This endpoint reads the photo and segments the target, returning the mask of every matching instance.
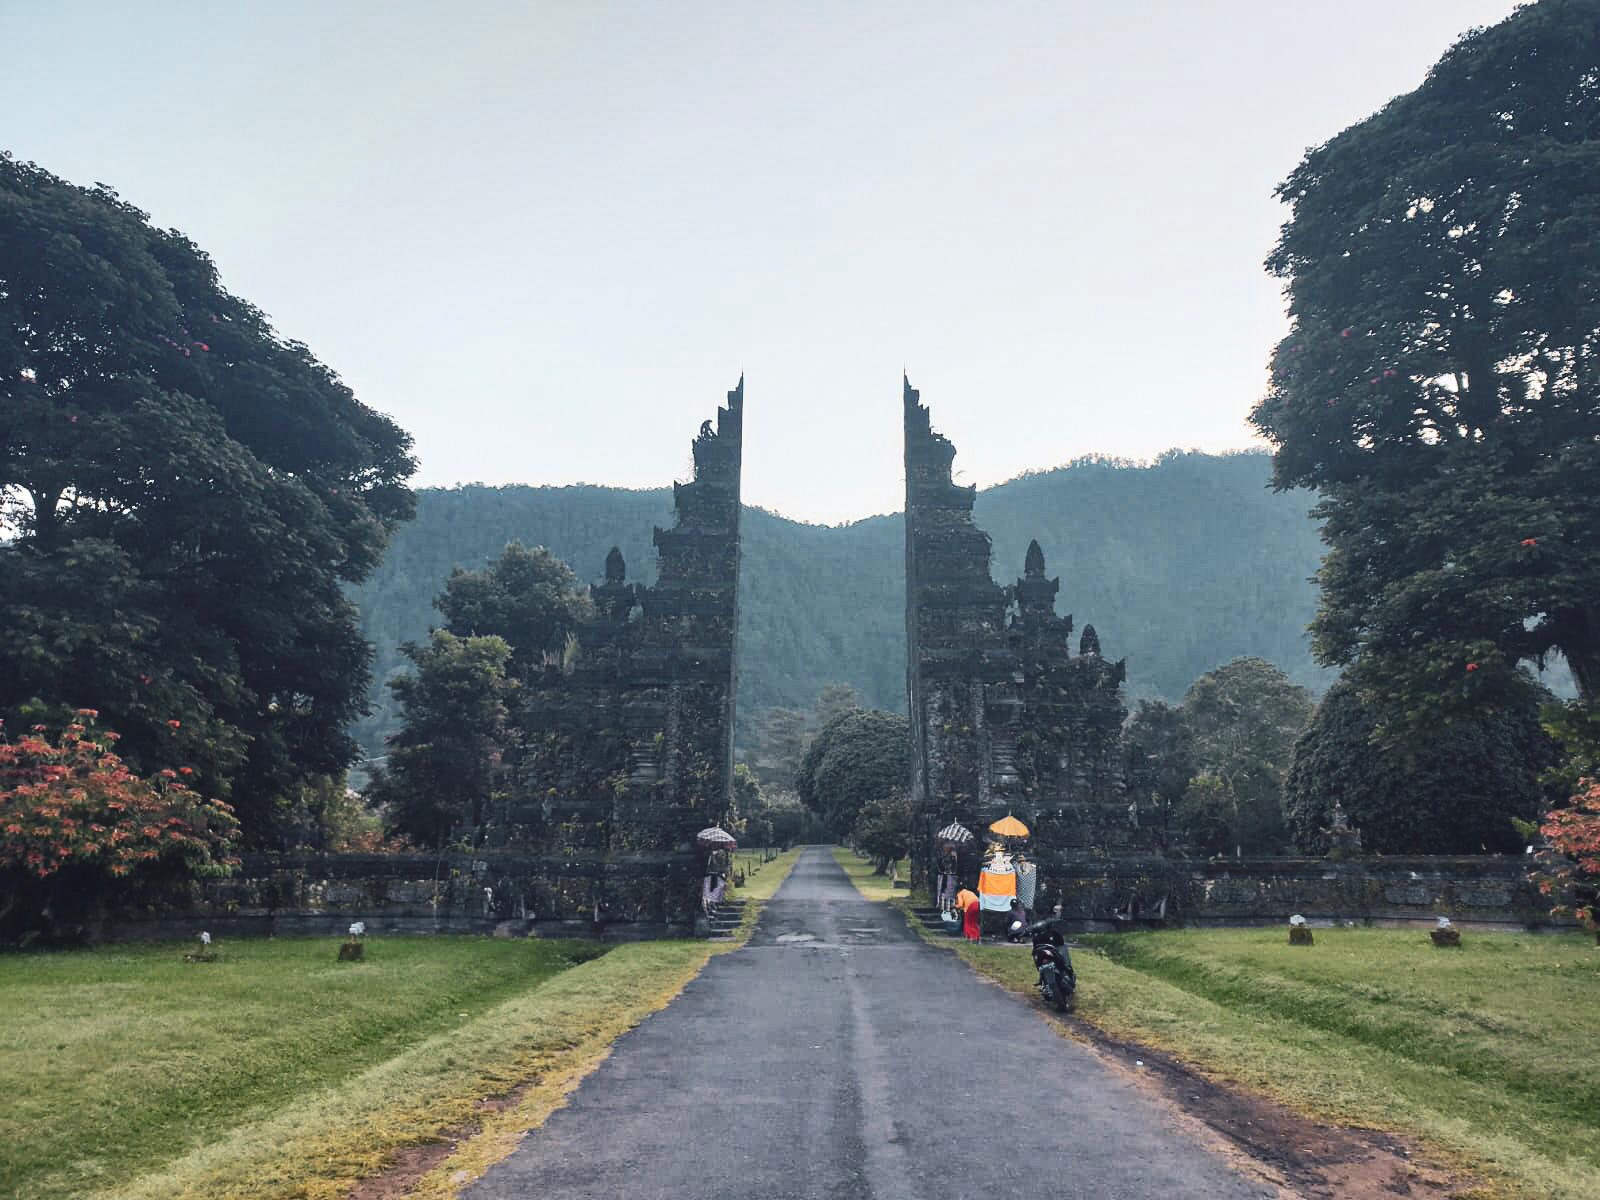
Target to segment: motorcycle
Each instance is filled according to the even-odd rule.
[[[1048,919],[1032,926],[1029,932],[1032,942],[1032,959],[1039,974],[1038,987],[1043,999],[1062,1012],[1072,1012],[1075,996],[1076,976],[1064,938],[1055,919]]]

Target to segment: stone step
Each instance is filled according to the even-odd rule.
[[[959,936],[959,931],[952,932],[946,929],[937,909],[920,908],[912,910],[913,914],[924,929],[936,933],[947,933],[951,936]]]
[[[709,910],[706,915],[706,940],[726,942],[734,940],[742,924],[746,901],[742,899],[730,899],[723,902]]]

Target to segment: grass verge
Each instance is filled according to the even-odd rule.
[[[1165,931],[1085,938],[1090,950],[1078,953],[1078,1014],[1109,1034],[1161,1049],[1216,1078],[1271,1096],[1312,1117],[1408,1134],[1485,1179],[1484,1196],[1576,1200],[1600,1196],[1600,1147],[1593,1133],[1600,1102],[1600,956],[1582,935],[1465,934],[1461,950],[1436,950],[1422,931],[1362,929],[1317,931],[1314,947],[1289,947],[1283,929]],[[939,940],[986,975],[1015,990],[1030,994],[1035,977],[1028,955],[1011,948]]]
[[[855,887],[866,899],[874,901],[887,901],[908,896],[906,889],[893,887],[889,874],[874,875],[872,861],[859,857],[852,849],[836,846],[831,848],[835,860],[845,872]],[[897,867],[901,880],[908,877],[908,860],[901,860]]]

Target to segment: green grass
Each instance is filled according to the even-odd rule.
[[[349,1078],[431,1037],[470,1027],[475,1018],[599,951],[581,943],[447,937],[397,937],[370,940],[364,963],[336,963],[337,937],[242,940],[222,944],[218,963],[183,963],[187,942],[0,956],[0,1077],[6,1080],[7,1103],[0,1111],[0,1194],[45,1198],[79,1196],[99,1186],[123,1182],[333,1083]]]
[[[865,898],[876,901],[884,901],[907,896],[906,889],[893,888],[889,874],[874,875],[872,862],[857,855],[854,851],[844,847],[834,846],[832,850],[834,858],[849,877],[852,883]],[[908,879],[909,861],[903,859],[897,865],[900,880]]]
[[[1594,1124],[1600,1108],[1600,954],[1587,936],[1465,933],[1461,950],[1436,950],[1422,930],[1317,930],[1314,947],[1289,947],[1285,929],[1134,933],[1084,938],[1091,950],[1078,953],[1079,1014],[1108,1032],[1165,1049],[1208,1072],[1269,1094],[1316,1116],[1408,1133],[1486,1178],[1485,1195],[1572,1198],[1600,1196],[1600,1143]],[[1018,990],[1030,990],[1035,978],[1028,955],[1005,947],[956,945],[955,951],[983,972]]]

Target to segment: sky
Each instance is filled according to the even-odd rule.
[[[251,301],[415,436],[419,485],[589,482],[648,488],[689,476],[689,439],[743,372],[747,380],[744,500],[797,519],[834,524],[902,507],[900,372],[906,371],[957,448],[958,479],[984,486],[1091,453],[1145,460],[1172,446],[1216,451],[1254,444],[1246,416],[1263,388],[1268,353],[1285,326],[1280,286],[1261,267],[1286,214],[1272,192],[1305,152],[1415,86],[1462,31],[1509,16],[1512,0],[1249,0],[849,3],[467,3],[339,0],[197,3],[0,0],[0,147],[83,185],[100,181],[211,252],[229,289]]]

